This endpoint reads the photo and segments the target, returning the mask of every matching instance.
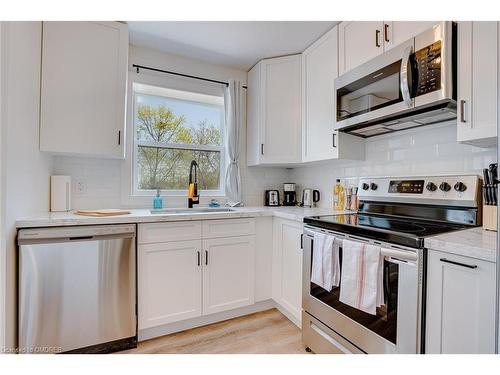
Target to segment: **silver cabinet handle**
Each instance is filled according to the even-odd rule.
[[[411,99],[409,83],[408,78],[408,65],[409,59],[413,49],[412,46],[409,46],[405,49],[401,63],[400,76],[400,88],[404,102],[407,104],[408,108],[412,108],[412,99]]]
[[[441,263],[442,262],[449,263],[451,264],[460,266],[472,269],[476,269],[478,266],[476,265],[472,265],[458,262],[446,259],[447,258],[440,258]]]
[[[460,113],[461,111],[460,117],[460,121],[463,123],[467,123],[465,114],[466,102],[465,100],[460,100]]]
[[[380,32],[381,31],[377,29],[375,35],[375,43],[376,47],[381,47],[379,40]]]
[[[385,42],[389,42],[390,41],[388,36],[388,32],[389,26],[388,24],[384,23],[384,38]]]
[[[336,142],[336,133],[332,133],[332,147],[336,148],[337,147]]]

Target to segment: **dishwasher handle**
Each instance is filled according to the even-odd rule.
[[[19,229],[17,239],[19,245],[36,243],[59,242],[71,242],[118,238],[134,238],[136,235],[136,224],[126,224],[124,225],[107,225],[85,226],[73,226],[27,229]]]

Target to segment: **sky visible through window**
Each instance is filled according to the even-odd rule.
[[[137,94],[137,104],[156,106],[164,105],[171,109],[177,116],[184,116],[186,120],[184,126],[192,128],[196,128],[200,123],[206,119],[207,123],[217,125],[221,123],[221,111],[220,107],[212,105],[175,99],[171,98],[147,95],[141,94]]]

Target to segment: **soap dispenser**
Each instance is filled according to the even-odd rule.
[[[156,195],[153,200],[153,208],[156,209],[162,209],[163,207],[163,199],[160,195],[160,189],[157,189],[157,191]]]

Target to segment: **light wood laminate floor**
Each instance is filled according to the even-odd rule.
[[[301,340],[301,331],[275,308],[265,311],[173,334],[145,341],[139,343],[137,348],[120,353],[129,354],[169,353],[174,354],[301,354],[306,353]]]

